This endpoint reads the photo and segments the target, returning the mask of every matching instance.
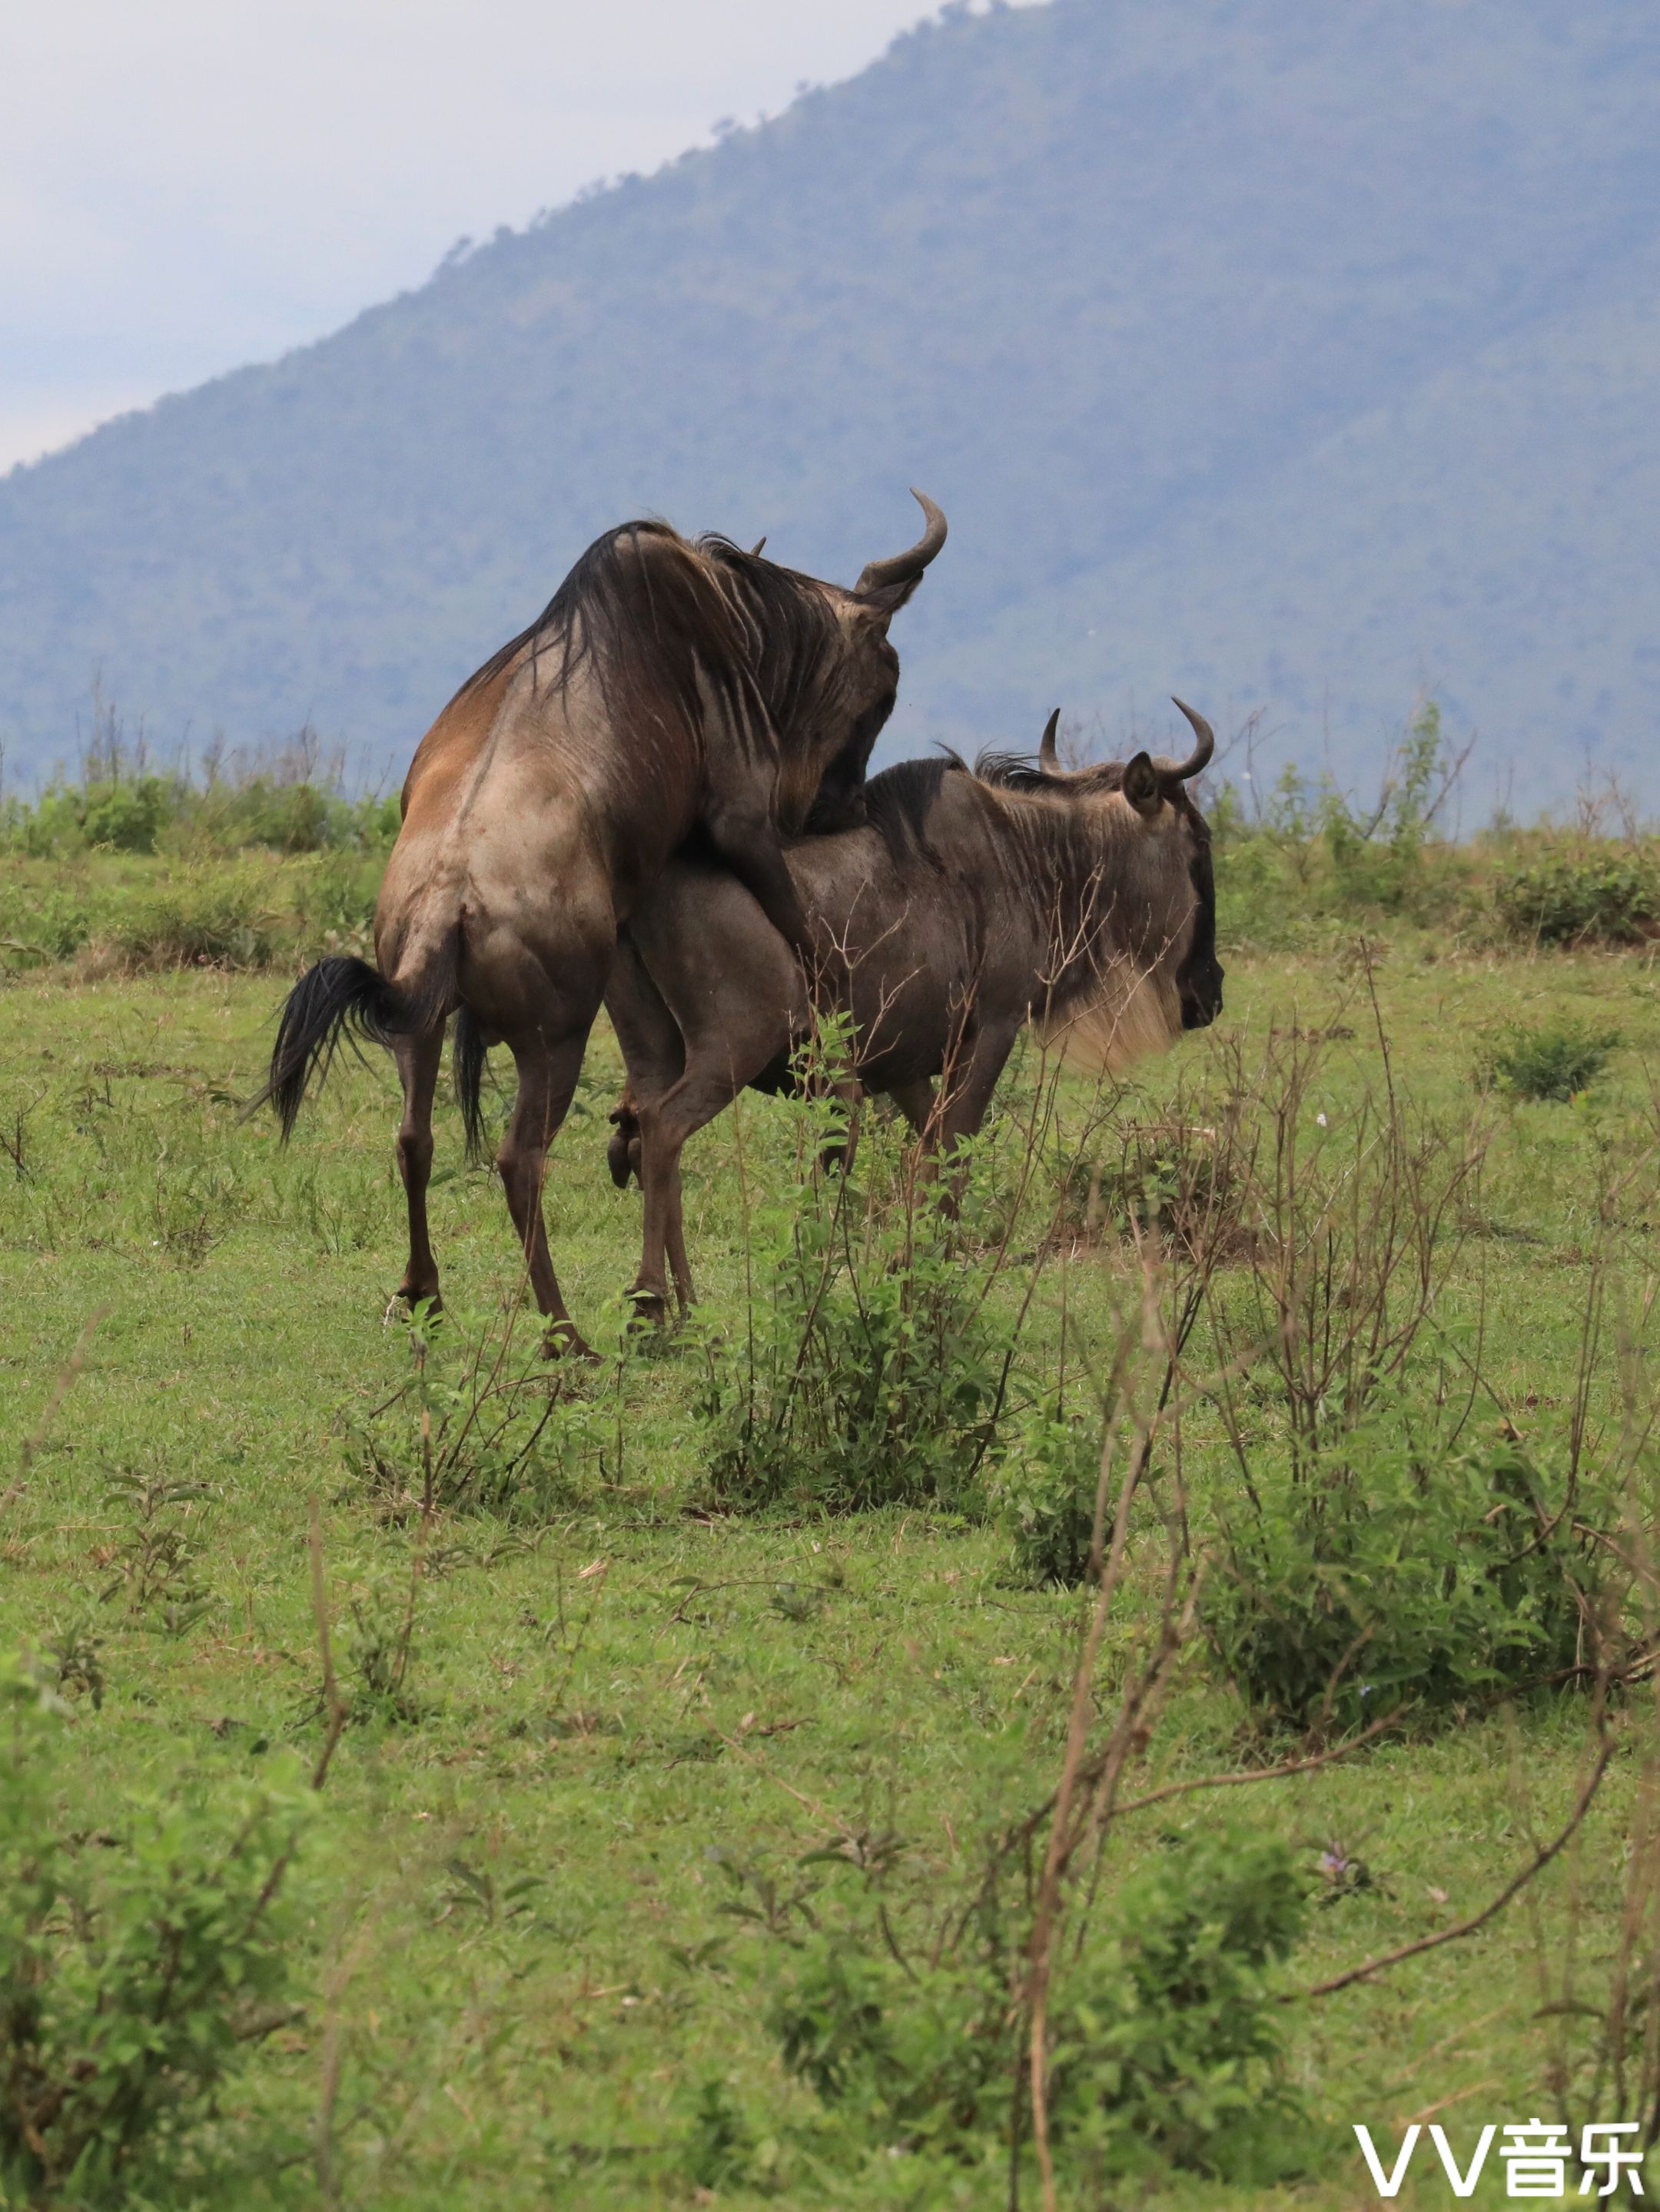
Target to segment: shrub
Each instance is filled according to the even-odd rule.
[[[1292,1949],[1306,1917],[1304,1894],[1285,1844],[1242,1831],[1182,1838],[1128,1881],[1115,1899],[1110,1938],[1101,1958],[1085,1961],[1057,2022],[1050,2091],[1054,2128],[1081,2155],[1116,2173],[1146,2169],[1157,2159],[1231,2181],[1260,2178],[1287,2169],[1286,2130],[1302,2114],[1282,2072],[1283,2010],[1274,2002],[1270,1970]]]
[[[200,2160],[199,2132],[251,2042],[287,2019],[288,1930],[277,1896],[294,1846],[300,1806],[266,1791],[243,1791],[234,1804],[199,1808],[175,1790],[166,1802],[122,1807],[122,1832],[89,1834],[66,1814],[58,1764],[68,1710],[21,1659],[0,1660],[0,2193],[8,2203],[126,2205],[149,2183],[172,2204],[192,2201],[185,2176]]]
[[[1472,873],[1466,854],[1435,836],[1436,820],[1464,764],[1447,743],[1435,702],[1421,703],[1385,766],[1375,798],[1363,804],[1325,778],[1313,785],[1295,764],[1286,765],[1267,793],[1259,781],[1250,816],[1230,789],[1212,809],[1219,855],[1219,933],[1224,941],[1280,947],[1303,942],[1319,920],[1387,914],[1444,922],[1472,900]]]
[[[425,1547],[417,1545],[402,1572],[389,1564],[372,1567],[356,1581],[349,1595],[340,1635],[344,1671],[352,1686],[344,1709],[352,1723],[395,1727],[417,1724],[427,1717],[428,1707],[412,1687],[417,1651],[415,1636]]]
[[[372,927],[381,872],[380,863],[345,851],[325,853],[300,873],[298,885],[299,937],[307,956],[325,950],[356,951],[361,957],[373,957]]]
[[[1233,2179],[1286,2167],[1285,2129],[1299,2110],[1281,2075],[1282,2010],[1274,2002],[1271,1969],[1290,1952],[1304,1923],[1304,1896],[1285,1846],[1244,1832],[1176,1840],[1117,1892],[1105,1927],[1086,1931],[1079,1956],[1067,1964],[1050,2005],[1049,2119],[1052,2142],[1074,2170],[1141,2173],[1162,2160]],[[1010,1954],[983,1902],[960,1917],[957,1942],[903,1950],[872,1883],[844,1917],[791,1941],[791,1961],[769,2015],[787,2068],[868,2143],[977,2163],[1008,2136],[1012,2087],[1025,2041],[1020,1954]]]
[[[1493,900],[1500,921],[1511,935],[1542,945],[1564,945],[1592,941],[1633,944],[1652,936],[1660,922],[1660,855],[1651,842],[1598,840],[1553,846],[1503,866],[1493,882]]]
[[[702,2080],[693,2099],[685,2155],[685,2174],[702,2192],[757,2184],[763,2185],[775,2144],[758,2143],[742,2106],[719,2075]]]
[[[1478,1071],[1478,1079],[1488,1087],[1495,1085],[1519,1097],[1536,1102],[1568,1103],[1590,1087],[1602,1072],[1610,1055],[1621,1042],[1618,1030],[1599,1030],[1565,1019],[1529,1030],[1517,1024],[1505,1030]]]
[[[1595,1607],[1599,1553],[1518,1446],[1505,1441],[1464,1452],[1415,1445],[1407,1424],[1375,1421],[1305,1467],[1300,1480],[1257,1474],[1254,1495],[1223,1523],[1219,1559],[1202,1601],[1202,1620],[1219,1663],[1263,1723],[1300,1731],[1349,1731],[1404,1704],[1429,1718],[1573,1668],[1581,1656],[1582,1626]]]
[[[873,2142],[960,2152],[973,2137],[1006,2124],[1014,2045],[1006,1981],[993,1960],[900,1963],[883,1947],[873,1926],[863,1923],[814,1936],[803,1943],[787,1983],[772,2007],[771,2023],[787,2068]]]
[[[1178,1095],[1175,1111],[1149,1121],[1127,1116],[1117,1125],[1118,1154],[1103,1162],[1095,1171],[1094,1203],[1102,1219],[1110,1220],[1122,1235],[1155,1239],[1176,1256],[1192,1261],[1234,1259],[1248,1250],[1252,1233],[1246,1219],[1251,1196],[1247,1162],[1239,1152],[1238,1101]]]
[[[177,786],[173,779],[142,775],[136,781],[94,783],[62,796],[70,803],[82,837],[90,846],[106,846],[123,852],[148,853],[155,851],[158,834],[176,805]]]
[[[753,1253],[749,1313],[740,1342],[711,1343],[701,1410],[708,1424],[711,1490],[721,1503],[751,1507],[787,1500],[836,1512],[929,1501],[961,1508],[996,1437],[1018,1320],[1002,1316],[989,1302],[1000,1259],[976,1261],[952,1213],[947,1186],[898,1172],[893,1204],[858,1202],[851,1181],[822,1165],[844,1129],[836,1104],[808,1099],[797,1108],[806,1172],[792,1201],[763,1215]],[[862,1164],[897,1136],[873,1130],[866,1134]]]
[[[1091,1407],[1088,1418],[1053,1403],[1031,1409],[1018,1422],[987,1486],[1002,1527],[1011,1540],[1014,1573],[1018,1581],[1031,1588],[1076,1586],[1088,1572],[1101,1455],[1101,1425],[1098,1411]]]

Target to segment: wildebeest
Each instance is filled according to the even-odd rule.
[[[1213,1019],[1223,1003],[1208,830],[1186,788],[1213,756],[1209,724],[1178,701],[1197,743],[1181,763],[1147,756],[1067,773],[1058,762],[1052,716],[1036,760],[983,755],[972,771],[953,757],[902,763],[866,786],[867,825],[843,836],[807,838],[790,849],[789,864],[814,924],[836,949],[856,1030],[854,1071],[865,1089],[891,1096],[929,1146],[943,1149],[978,1129],[1017,1035],[1030,1018],[1067,1052],[1115,1070]],[[798,966],[749,893],[726,872],[690,856],[675,861],[635,910],[620,942],[606,1002],[623,1049],[629,1083],[610,1152],[616,1181],[637,1167],[645,1195],[644,1252],[635,1296],[642,1314],[660,1318],[666,1303],[666,1261],[683,1305],[693,1295],[681,1227],[679,1160],[683,1145],[749,1084],[776,1090],[811,1020],[808,990]]]
[[[552,1347],[583,1348],[568,1316],[550,1255],[540,1200],[547,1148],[567,1114],[621,927],[674,852],[696,835],[742,882],[786,941],[805,949],[808,929],[781,844],[809,821],[829,830],[859,823],[868,754],[894,703],[899,664],[886,630],[946,539],[945,517],[919,492],[927,529],[908,552],[868,563],[851,591],[796,573],[713,536],[690,542],[660,522],[634,522],[604,534],[584,553],[539,618],[487,661],[457,692],[419,745],[403,789],[402,823],[375,908],[375,963],[338,957],[321,961],[297,982],[283,1011],[265,1091],[289,1133],[312,1077],[324,1074],[341,1034],[371,1038],[393,1051],[404,1092],[397,1153],[408,1200],[410,1253],[400,1291],[410,1302],[438,1295],[424,1204],[433,1151],[430,1117],[447,1017],[462,1009],[456,1055],[476,1073],[489,1044],[505,1041],[516,1062],[518,1099],[496,1161]]]

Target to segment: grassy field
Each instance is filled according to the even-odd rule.
[[[177,2099],[115,2183],[30,2180],[20,2155],[0,2202],[368,2207],[996,2206],[1009,2202],[1008,2089],[952,2084],[963,2049],[998,2033],[997,2081],[1012,2083],[1016,2023],[974,1997],[1029,1942],[1047,1829],[1025,1853],[1002,1845],[1060,1782],[1092,1589],[1037,1585],[1018,1566],[1010,1484],[1064,1371],[1075,1409],[1120,1361],[1119,1465],[1157,1406],[1160,1322],[1190,1279],[1178,1206],[1139,1243],[1128,1227],[1158,1141],[1214,1147],[1222,1121],[1265,1146],[1224,1236],[1128,1522],[1124,1568],[1079,1711],[1097,1746],[1159,1628],[1166,1575],[1219,1574],[1244,1484],[1225,1409],[1231,1382],[1256,1395],[1232,1422],[1257,1486],[1287,1485],[1286,1426],[1252,1321],[1251,1212],[1292,1128],[1356,1191],[1386,1158],[1389,1103],[1444,1202],[1423,1244],[1429,1289],[1383,1426],[1423,1412],[1430,1455],[1514,1446],[1554,1483],[1572,1452],[1620,1506],[1631,1557],[1646,1529],[1645,1325],[1652,1296],[1660,984],[1644,954],[1444,957],[1403,933],[1366,963],[1331,951],[1230,958],[1226,1017],[1107,1104],[1067,1077],[1036,1127],[1041,1072],[1016,1070],[952,1265],[984,1283],[994,1344],[1014,1346],[1006,1422],[969,1480],[860,1513],[809,1489],[737,1510],[712,1477],[710,1375],[738,1373],[757,1310],[776,1316],[775,1213],[801,1200],[803,1109],[750,1098],[688,1152],[688,1225],[707,1333],[629,1343],[589,1373],[538,1369],[527,1319],[502,1351],[519,1279],[500,1191],[441,1118],[434,1232],[454,1318],[428,1351],[382,1314],[403,1264],[390,1067],[343,1065],[287,1152],[237,1104],[256,1085],[283,979],[208,969],[94,978],[36,967],[0,988],[0,1647],[20,1651],[36,1832],[142,1916],[177,1862],[242,1848],[273,1956],[200,2011],[207,2043],[240,2054],[201,2100]],[[1061,1899],[1055,1999],[1072,2024],[1074,2123],[1055,2140],[1061,2204],[1335,2208],[1377,2202],[1349,2129],[1441,2120],[1461,2157],[1487,2120],[1648,2118],[1657,2075],[1637,2034],[1620,2092],[1596,2071],[1614,1978],[1651,1979],[1651,1691],[1615,1688],[1600,1735],[1585,1678],[1510,1697],[1502,1668],[1421,1707],[1413,1680],[1376,1686],[1404,1717],[1343,1757],[1353,1659],[1307,1728],[1277,1726],[1219,1659],[1199,1598],[1123,1750],[1118,1810],[1085,1840]],[[1264,1845],[1287,1929],[1192,2002],[1244,2024],[1184,2103],[1179,2026],[1130,2148],[1086,2114],[1113,2106],[1112,1991],[1149,1988],[1137,1926]],[[603,1161],[617,1055],[598,1039],[549,1192],[556,1261],[577,1317],[616,1346],[639,1218]],[[411,1362],[442,1425],[477,1388],[478,1350],[550,1410],[523,1494],[417,1508],[422,1439]],[[1620,1037],[1602,1077],[1570,1103],[1534,1103],[1474,1079],[1507,1036],[1568,1021]],[[1604,1748],[1606,1776],[1569,1844],[1481,1930],[1316,2000],[1305,1990],[1481,1911],[1562,1827]],[[853,1179],[858,1206],[903,1203],[897,1139],[873,1127]],[[1301,1774],[1122,1810],[1166,1784],[1314,1759]],[[1399,2202],[1452,2202],[1426,2140]],[[1647,1626],[1641,1573],[1611,1598],[1629,1646]],[[75,1935],[46,1912],[29,1939],[62,1962]],[[1027,2124],[1020,2201],[1042,2202]],[[1503,2201],[1496,2154],[1475,2202]]]

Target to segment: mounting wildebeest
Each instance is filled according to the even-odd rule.
[[[851,592],[796,573],[714,537],[689,542],[662,523],[635,522],[605,534],[583,554],[541,617],[464,684],[420,744],[403,789],[403,822],[376,905],[374,964],[345,957],[322,960],[296,983],[283,1008],[265,1090],[289,1133],[312,1077],[324,1074],[341,1034],[368,1036],[394,1053],[404,1094],[397,1152],[409,1207],[410,1255],[400,1292],[412,1302],[439,1291],[424,1205],[433,1149],[429,1119],[447,1017],[465,1008],[456,1056],[477,1067],[487,1044],[505,1041],[517,1065],[518,1099],[496,1160],[550,1345],[584,1349],[565,1310],[548,1248],[541,1200],[546,1150],[567,1113],[622,926],[675,852],[696,834],[733,871],[787,942],[805,951],[808,929],[780,842],[808,823],[832,830],[862,821],[864,769],[895,697],[899,665],[886,629],[945,542],[945,517],[919,492],[927,526],[908,552],[867,564]]]
[[[1195,733],[1195,750],[1179,764],[1147,756],[1067,773],[1058,764],[1052,716],[1036,762],[985,755],[971,772],[953,758],[902,763],[866,785],[867,825],[846,836],[804,839],[788,855],[805,904],[835,953],[855,1024],[854,1070],[865,1090],[890,1094],[932,1148],[977,1131],[1018,1033],[1030,1018],[1061,1047],[1115,1069],[1215,1018],[1222,1002],[1208,829],[1185,787],[1208,763],[1215,741],[1205,720],[1177,702]],[[635,911],[619,945],[606,1002],[624,1052],[629,1083],[610,1152],[616,1181],[637,1170],[645,1195],[644,1250],[635,1297],[642,1314],[660,1318],[666,1304],[666,1262],[683,1306],[692,1296],[681,1224],[679,1159],[684,1143],[749,1084],[776,1090],[811,1020],[807,988],[793,957],[745,888],[723,871],[690,856],[675,861]]]

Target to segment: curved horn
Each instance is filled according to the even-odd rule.
[[[1207,721],[1178,698],[1172,696],[1172,702],[1191,726],[1196,738],[1195,747],[1189,760],[1172,771],[1175,781],[1187,781],[1197,776],[1208,764],[1213,756],[1215,744],[1214,733]]]
[[[919,576],[942,549],[948,532],[946,518],[936,504],[924,494],[912,487],[912,495],[922,509],[926,520],[925,532],[914,546],[900,555],[868,562],[861,572],[854,589],[860,596],[886,587],[909,582]]]
[[[1038,750],[1037,758],[1040,768],[1049,773],[1060,772],[1060,764],[1056,747],[1056,735],[1061,709],[1057,708],[1051,714],[1045,726]]]
[[[767,541],[766,534],[763,534],[750,550],[751,558],[757,557],[761,555]]]

